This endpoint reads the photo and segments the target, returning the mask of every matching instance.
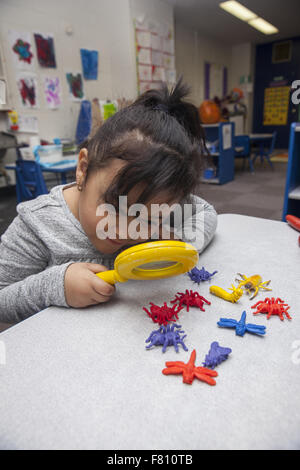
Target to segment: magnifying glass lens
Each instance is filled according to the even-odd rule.
[[[135,268],[137,270],[141,269],[146,270],[152,270],[161,269],[176,265],[177,263],[177,261],[166,261],[162,260],[160,261],[155,261],[143,264]]]

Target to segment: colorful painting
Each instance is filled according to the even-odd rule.
[[[36,45],[38,62],[39,62],[40,66],[50,68],[56,68],[56,63],[54,47],[54,40],[52,35],[43,35],[38,33],[34,33],[34,36]]]
[[[80,50],[84,80],[85,79],[88,80],[97,80],[98,76],[98,51],[93,50],[81,49]]]
[[[38,107],[37,84],[37,80],[35,75],[31,74],[20,74],[17,79],[17,83],[19,91],[21,102],[23,107],[28,108],[36,108]]]
[[[12,59],[14,64],[16,68],[26,70],[31,70],[33,67],[33,54],[30,33],[19,32],[10,30],[8,33],[8,39],[10,46],[12,55]]]
[[[18,60],[26,62],[30,64],[32,59],[33,55],[30,50],[31,46],[28,42],[24,41],[20,38],[16,41],[16,42],[13,47],[13,51],[18,55]]]
[[[61,89],[59,77],[45,77],[44,80],[44,91],[47,107],[51,109],[55,109],[60,107],[61,105]]]
[[[83,82],[81,73],[67,73],[66,76],[69,87],[70,97],[73,101],[81,101],[83,98],[84,100]]]

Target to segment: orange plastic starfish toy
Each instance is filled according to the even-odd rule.
[[[218,373],[216,371],[203,367],[196,367],[195,364],[196,354],[196,350],[193,350],[190,357],[188,363],[180,362],[182,361],[166,362],[167,368],[163,369],[162,372],[164,375],[181,374],[183,375],[183,382],[189,384],[193,383],[194,378],[207,383],[210,385],[216,385],[216,381],[212,377],[218,376]]]

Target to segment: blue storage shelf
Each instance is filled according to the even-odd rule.
[[[202,125],[205,130],[206,138],[207,142],[214,142],[218,141],[218,148],[211,152],[211,155],[214,159],[216,165],[217,171],[216,177],[212,179],[201,178],[201,182],[213,184],[224,184],[234,180],[234,132],[235,130],[234,123],[230,122],[223,122],[218,124],[206,125]],[[223,140],[227,130],[230,134],[228,139]]]
[[[285,216],[289,214],[300,217],[300,123],[292,123],[290,130],[288,164],[286,183],[283,212],[282,219],[285,222]]]

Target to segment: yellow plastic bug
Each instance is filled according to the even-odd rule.
[[[264,286],[268,286],[271,281],[270,280],[268,281],[262,282],[262,279],[260,275],[253,275],[247,278],[244,274],[236,273],[243,279],[236,279],[237,282],[239,282],[238,288],[240,288],[244,287],[245,291],[249,294],[254,291],[254,293],[250,299],[251,300],[255,297],[259,291],[259,289],[263,289],[269,291],[273,290]]]
[[[231,289],[229,289],[233,291],[230,293],[226,291],[220,287],[216,286],[211,286],[210,288],[210,292],[215,295],[225,300],[229,301],[233,303],[237,302],[242,295],[243,295],[243,291],[240,287],[235,288],[233,284]]]

